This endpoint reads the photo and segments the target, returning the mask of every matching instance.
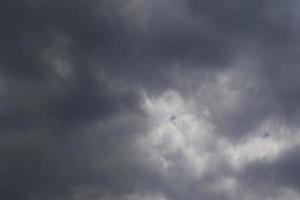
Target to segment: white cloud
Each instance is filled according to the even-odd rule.
[[[162,170],[171,170],[175,168],[179,165],[185,167],[187,173],[197,177],[201,175],[207,167],[207,163],[209,158],[209,152],[205,150],[207,141],[211,138],[210,134],[211,130],[210,124],[204,118],[200,118],[193,113],[192,104],[179,95],[176,91],[168,91],[158,97],[150,97],[146,95],[144,97],[144,103],[143,107],[150,117],[152,127],[148,134],[138,139],[138,143],[143,151],[150,156],[148,158],[154,162],[152,163],[157,163],[157,167]],[[175,120],[170,119],[171,116],[176,116]]]

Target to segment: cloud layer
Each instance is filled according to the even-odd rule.
[[[212,0],[149,0],[76,0],[71,2],[64,0],[5,0],[0,2],[0,152],[0,199],[33,200],[39,199],[52,200],[120,200],[172,200],[193,199],[225,200],[300,199],[300,188],[299,159],[300,109],[299,26],[298,2],[293,0],[283,1],[247,0],[219,2]]]

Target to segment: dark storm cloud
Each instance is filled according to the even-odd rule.
[[[138,1],[79,0],[67,1],[4,0],[0,2],[0,122],[1,140],[0,155],[1,199],[74,199],[74,188],[93,199],[108,193],[116,197],[131,193],[138,189],[144,190],[157,191],[171,199],[198,199],[202,197],[208,199],[231,199],[224,194],[213,194],[197,187],[205,185],[205,181],[191,180],[184,180],[182,185],[164,178],[153,166],[147,165],[146,158],[141,157],[132,144],[137,135],[143,134],[148,130],[147,117],[138,107],[140,100],[138,90],[161,92],[171,88],[181,89],[172,76],[175,65],[179,65],[179,72],[184,76],[195,72],[209,76],[199,80],[193,80],[193,85],[201,85],[214,80],[214,76],[229,69],[242,71],[237,80],[233,81],[233,87],[243,91],[241,101],[233,110],[223,111],[224,103],[208,93],[206,101],[211,103],[212,115],[211,121],[215,124],[220,134],[230,137],[240,137],[257,127],[263,119],[276,115],[285,122],[287,126],[298,126],[300,117],[299,106],[300,95],[298,57],[299,50],[297,5],[297,1],[229,1],[225,2],[188,0],[184,1],[172,0],[144,2],[137,6]],[[298,166],[298,162],[293,152],[287,152],[285,158],[270,165],[280,176],[275,182],[299,190],[297,179],[293,174]],[[247,67],[231,67],[232,62],[242,53],[249,54],[250,59],[243,62]],[[244,80],[257,83],[255,89],[248,87]],[[251,58],[257,59],[259,64],[252,67]]]
[[[109,46],[113,41],[117,32],[110,23],[95,19],[90,15],[90,11],[96,3],[79,1],[71,3],[60,1],[44,1],[38,2],[32,1],[1,1],[1,90],[1,147],[1,198],[6,199],[72,199],[71,187],[83,184],[114,184],[112,178],[112,173],[105,173],[111,166],[105,167],[98,175],[93,168],[89,168],[84,157],[89,150],[80,146],[81,139],[92,144],[84,139],[85,130],[78,133],[77,129],[87,122],[91,123],[96,120],[109,118],[116,112],[127,112],[136,102],[134,94],[113,92],[105,82],[97,79],[97,75],[89,65],[87,54],[93,49],[94,41],[98,45]],[[100,166],[107,162],[112,162],[110,158],[115,158],[121,151],[117,150],[113,153],[110,145],[109,140],[122,148],[126,141],[118,136],[113,136],[112,130],[98,130],[103,137],[97,139],[99,148],[99,152],[105,152],[106,156],[95,155],[95,159],[101,161]],[[55,65],[65,65],[70,59],[71,65],[72,78],[61,78],[54,69]],[[63,34],[75,41],[74,46],[68,45],[60,47],[64,40],[56,42],[57,35]],[[130,129],[126,126],[114,124],[120,129],[115,131],[128,137],[135,131],[134,127]],[[44,52],[50,52],[50,58],[44,56]],[[51,63],[55,59],[62,63]],[[122,173],[128,173],[125,168]]]
[[[241,184],[245,185],[246,190],[255,190],[259,194],[263,196],[268,197],[266,196],[272,197],[275,193],[276,188],[290,188],[296,191],[299,191],[299,177],[300,175],[298,170],[300,165],[299,159],[297,155],[299,154],[299,146],[291,148],[280,155],[278,158],[271,162],[265,162],[262,160],[253,163],[245,170],[241,174],[239,178],[241,180]]]
[[[291,1],[285,2],[275,1],[271,3],[270,1],[233,1],[225,2],[209,1],[187,1],[191,11],[191,15],[197,18],[206,20],[218,33],[218,40],[223,42],[218,45],[225,45],[225,51],[228,51],[235,55],[234,58],[242,57],[246,55],[246,59],[241,62],[238,67],[234,66],[237,70],[244,69],[243,80],[237,81],[232,83],[234,88],[237,88],[244,93],[242,102],[232,111],[223,113],[218,110],[218,107],[211,110],[216,110],[213,114],[213,119],[220,128],[220,132],[224,131],[235,137],[247,133],[255,128],[262,120],[271,115],[277,115],[287,123],[291,125],[297,125],[299,121],[299,89],[298,85],[299,79],[299,62],[298,58],[299,40],[297,36],[299,30],[294,22],[298,20],[294,9],[297,7],[297,2]],[[259,86],[252,88],[247,86],[248,82],[253,82]]]

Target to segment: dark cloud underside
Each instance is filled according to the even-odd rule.
[[[298,9],[300,5],[297,1],[243,0],[218,1],[214,0],[165,0],[161,1],[129,0],[70,0],[1,0],[0,8],[0,198],[12,200],[61,199],[113,199],[168,199],[172,200],[187,199],[242,199],[243,195],[233,190],[234,181],[239,181],[239,185],[246,194],[259,192],[251,197],[258,199],[267,198],[267,191],[274,192],[278,188],[287,188],[300,193],[298,145],[282,150],[272,161],[256,160],[237,172],[229,163],[225,154],[218,150],[222,144],[211,143],[219,138],[231,144],[238,145],[256,137],[255,132],[266,122],[276,120],[290,134],[280,132],[280,140],[295,142],[287,138],[298,134],[300,118],[300,80],[299,55],[300,45],[298,24],[300,20]],[[209,156],[211,171],[196,178],[188,174],[198,169],[189,164],[188,156],[202,155],[194,141],[187,141],[177,153],[164,151],[171,142],[178,146],[176,138],[167,142],[165,147],[151,149],[156,140],[147,142],[142,148],[136,144],[137,138],[146,138],[156,128],[153,124],[161,115],[155,115],[143,107],[144,94],[149,94],[153,101],[171,90],[183,95],[183,110],[194,101],[193,116],[201,116],[202,108],[209,110],[208,121],[213,128],[215,140],[208,139],[208,147],[202,148]],[[152,157],[159,160],[157,152],[180,164],[169,172],[162,171],[150,161]],[[170,129],[177,131],[184,118],[176,113],[170,113],[165,124],[172,115],[177,116]],[[216,189],[218,181],[225,177],[231,177],[225,189]],[[153,108],[147,104],[157,113],[164,112],[164,108]],[[280,194],[275,192],[272,198],[280,200]],[[143,153],[154,150],[147,158]],[[272,131],[267,139],[273,141]],[[191,143],[196,146],[190,148],[186,145]],[[272,126],[270,130],[279,131]],[[180,138],[189,136],[175,135]]]

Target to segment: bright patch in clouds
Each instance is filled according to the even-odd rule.
[[[209,123],[204,118],[198,117],[193,112],[192,104],[181,97],[180,94],[175,91],[168,91],[159,97],[150,97],[146,95],[144,97],[144,109],[149,114],[152,125],[152,128],[146,136],[141,137],[138,141],[142,148],[147,152],[154,163],[157,163],[157,167],[163,170],[172,170],[178,165],[185,165],[186,173],[190,173],[194,176],[200,176],[207,167],[210,155],[205,149],[207,145],[206,143],[211,137],[211,128]]]
[[[271,162],[279,156],[283,152],[292,146],[299,144],[299,140],[292,136],[291,131],[287,130],[276,124],[276,120],[262,121],[261,125],[250,133],[251,137],[243,137],[237,142],[232,142],[216,131],[214,122],[210,120],[210,103],[204,99],[202,102],[192,98],[187,99],[178,92],[174,90],[169,90],[159,96],[150,96],[144,93],[142,107],[149,116],[149,121],[152,127],[147,134],[138,138],[137,143],[145,154],[147,159],[158,169],[171,174],[182,173],[195,178],[201,178],[204,174],[218,169],[219,162],[229,165],[235,170],[240,171],[252,163],[259,160],[266,162]],[[236,72],[224,73],[224,77],[219,77],[213,85],[214,88],[210,88],[210,92],[215,92],[217,96],[231,96],[235,99],[241,93],[243,88],[233,88],[227,87],[229,83],[234,82]],[[237,180],[225,177],[222,183],[216,184],[217,190],[224,191],[229,190],[237,185]],[[233,109],[236,102],[225,98],[225,104]],[[282,134],[291,136],[282,138]],[[226,95],[224,94],[224,87],[226,87]],[[222,101],[222,99],[216,99],[216,101]]]

